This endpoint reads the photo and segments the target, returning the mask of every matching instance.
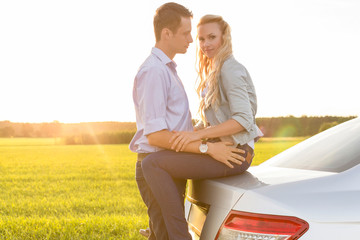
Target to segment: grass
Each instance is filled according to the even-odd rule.
[[[258,165],[272,157],[289,148],[306,139],[305,137],[290,137],[288,138],[263,138],[259,140],[260,141],[255,144],[255,157],[254,157],[252,165]]]
[[[60,145],[56,139],[4,139],[0,139],[0,239],[24,240],[55,239],[144,239],[138,233],[138,229],[147,227],[148,220],[145,207],[138,192],[134,175],[136,159],[136,154],[129,151],[127,145]],[[256,144],[254,166],[302,140],[298,139],[264,139]]]

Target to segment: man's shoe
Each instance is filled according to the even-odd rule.
[[[150,235],[150,229],[148,228],[146,229],[140,229],[139,233],[145,237],[148,238]]]

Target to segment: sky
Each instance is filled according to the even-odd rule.
[[[58,121],[66,123],[108,121],[136,121],[132,98],[133,80],[140,65],[150,53],[155,41],[152,22],[155,10],[166,1],[154,0],[117,1],[113,0],[57,0],[14,0],[0,2],[0,121],[8,120],[14,122],[47,122]],[[196,26],[201,16],[208,14],[221,15],[231,25],[234,55],[249,71],[256,89],[258,104],[257,117],[297,116],[358,116],[360,108],[359,82],[360,78],[360,1],[351,0],[183,0],[177,2],[189,8],[194,13],[192,35],[195,40],[196,34]],[[184,84],[190,103],[191,114],[195,119],[199,100],[195,92],[196,71],[195,66],[196,41],[190,45],[187,53],[175,57],[178,73]]]

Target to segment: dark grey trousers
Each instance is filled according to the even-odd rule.
[[[169,240],[166,227],[163,216],[161,212],[161,209],[151,190],[146,181],[143,175],[143,171],[141,165],[141,161],[137,161],[136,166],[136,180],[139,191],[142,198],[144,202],[148,209],[149,223],[150,233],[149,240]],[[178,200],[184,202],[185,192],[186,180],[182,179],[172,179],[177,189],[177,195],[181,198]]]
[[[234,168],[230,168],[207,155],[179,152],[164,150],[148,155],[142,162],[142,168],[145,179],[153,194],[161,210],[162,216],[165,223],[169,239],[172,240],[190,240],[192,239],[189,233],[184,211],[184,202],[182,196],[179,195],[179,189],[176,180],[217,178],[239,174],[247,170],[251,163],[253,155],[247,152],[241,155],[248,157],[249,162],[245,161],[242,165],[238,165],[234,164]]]

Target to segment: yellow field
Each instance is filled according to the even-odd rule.
[[[128,150],[127,145],[61,145],[57,139],[0,139],[0,239],[37,239],[125,239],[144,239],[138,233],[138,229],[147,227],[147,218],[146,209],[137,190],[134,173],[135,169],[136,155]],[[302,140],[298,139],[264,139],[256,144],[254,166]]]

